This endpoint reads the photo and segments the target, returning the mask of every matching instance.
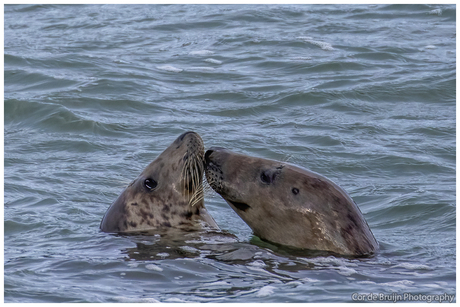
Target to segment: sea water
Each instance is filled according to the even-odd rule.
[[[4,5],[4,302],[323,302],[392,301],[399,297],[413,297],[404,301],[427,301],[432,297],[456,294],[456,177],[456,5]],[[324,175],[343,187],[359,206],[381,247],[374,257],[361,259],[296,253],[260,240],[218,195],[208,190],[204,203],[224,233],[231,235],[189,237],[179,234],[149,236],[117,236],[100,232],[99,224],[105,212],[123,189],[180,134],[191,129],[201,135],[207,147],[220,146],[249,155],[290,162]]]

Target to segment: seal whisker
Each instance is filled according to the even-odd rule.
[[[187,194],[190,201],[191,194],[190,196],[190,193],[191,186],[190,182],[194,179],[192,179],[193,175],[191,172],[190,164],[190,160],[187,160],[186,167],[186,171],[187,177],[185,182],[187,186],[186,185]]]
[[[196,198],[195,199],[193,203],[191,205],[192,207],[195,206],[195,205],[203,200],[204,200],[204,195],[202,194]]]
[[[192,172],[192,189],[194,192],[190,200],[190,203],[192,207],[198,203],[204,198],[203,195],[203,187],[202,180],[200,180],[201,175],[200,170],[201,172],[201,166],[197,163],[201,163],[202,162],[198,159],[194,159],[193,162],[193,167],[191,167]]]
[[[182,168],[180,178],[182,179],[181,184],[181,189],[184,191],[186,191],[185,187],[186,183],[186,176],[187,178],[186,169],[187,162],[185,162]]]
[[[188,158],[185,160],[184,167],[185,176],[184,177],[184,190],[187,194],[188,203],[189,205],[193,197],[193,193],[191,196],[189,191],[193,190],[192,184],[193,178],[193,166],[191,165],[191,161],[190,157],[187,152],[186,157]]]

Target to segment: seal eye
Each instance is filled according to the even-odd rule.
[[[145,178],[144,185],[148,190],[152,190],[157,186],[157,182],[154,180],[150,178],[147,178],[146,180]]]
[[[295,188],[292,188],[292,192],[295,196],[296,195],[299,193],[299,189]]]
[[[260,177],[263,183],[270,184],[272,181],[271,176],[264,171],[263,173],[262,171],[261,177]]]

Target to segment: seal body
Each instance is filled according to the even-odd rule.
[[[203,188],[202,183],[204,168],[203,164],[204,146],[201,138],[196,132],[186,132],[178,137],[170,146],[145,168],[139,176],[128,186],[108,209],[100,224],[100,229],[105,232],[133,232],[146,231],[162,227],[203,227],[218,228],[215,222],[205,209],[203,199]]]
[[[370,255],[378,250],[378,244],[360,210],[348,194],[336,184],[321,175],[291,164],[239,154],[223,148],[213,147],[205,153],[205,168],[206,178],[211,187],[224,198],[231,207],[251,228],[256,236],[275,243],[296,248],[331,252],[342,255],[359,256]]]

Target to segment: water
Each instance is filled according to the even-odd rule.
[[[428,300],[427,295],[456,294],[455,126],[456,68],[456,5],[62,5],[5,5],[4,162],[4,302],[348,302],[375,294],[421,295],[419,300]],[[107,208],[131,180],[179,135],[190,129],[202,135],[206,146],[221,146],[253,156],[289,161],[324,175],[342,186],[358,203],[382,250],[372,258],[354,259],[297,253],[261,242],[218,195],[208,192],[204,203],[223,231],[236,235],[237,240],[225,235],[168,233],[150,237],[126,237],[100,233],[98,226]]]

